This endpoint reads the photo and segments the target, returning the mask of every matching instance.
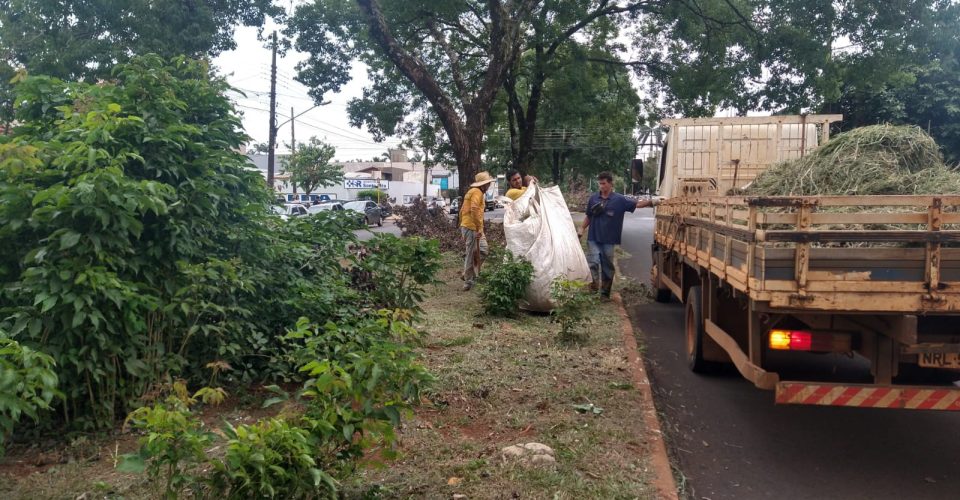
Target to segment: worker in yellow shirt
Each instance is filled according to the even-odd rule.
[[[537,182],[536,178],[529,175],[523,176],[518,170],[512,170],[507,173],[506,177],[510,187],[504,195],[514,201],[516,201],[524,193],[531,182]]]
[[[462,239],[465,243],[466,252],[465,256],[463,278],[465,282],[463,290],[468,291],[474,286],[476,278],[480,272],[480,268],[488,252],[488,247],[484,232],[485,193],[494,179],[489,173],[484,171],[477,174],[474,182],[464,197],[460,210],[460,226]]]

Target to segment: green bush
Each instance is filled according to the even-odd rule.
[[[206,450],[215,439],[215,434],[204,429],[201,421],[192,414],[189,407],[196,400],[188,395],[182,382],[173,383],[172,393],[164,402],[139,408],[128,416],[127,421],[133,428],[145,433],[139,440],[140,447],[137,453],[122,455],[117,469],[126,472],[147,472],[151,480],[161,488],[160,496],[173,500],[181,497],[184,489],[192,485],[201,478],[201,466],[207,462]]]
[[[11,339],[7,338],[5,333],[0,330],[0,456],[2,456],[7,438],[24,414],[37,422],[41,410],[49,410],[51,404],[60,394],[58,390],[58,378],[54,370],[54,361],[50,356],[23,346]]]
[[[408,344],[419,341],[421,335],[412,325],[413,318],[409,310],[382,310],[374,317],[362,319],[352,324],[316,326],[303,319],[287,337],[303,342],[303,348],[298,351],[298,360],[302,362],[300,371],[308,377],[297,397],[303,399],[308,407],[303,421],[321,441],[325,457],[337,457],[339,464],[330,463],[327,468],[349,466],[349,461],[362,456],[364,449],[374,443],[385,445],[387,457],[390,453],[389,447],[395,440],[393,429],[400,424],[400,413],[418,400],[421,389],[433,379],[421,364],[416,362],[416,356]]]
[[[532,264],[524,258],[515,256],[508,250],[495,250],[487,260],[479,281],[479,292],[484,310],[487,315],[510,317],[516,315],[519,310],[519,301],[524,297],[527,288],[533,279],[534,271]]]
[[[195,495],[205,487],[211,495],[232,498],[307,498],[336,495],[338,478],[350,474],[367,448],[380,444],[383,456],[390,458],[402,412],[418,400],[421,389],[432,380],[407,344],[418,341],[421,334],[412,326],[413,316],[409,310],[383,310],[372,316],[364,316],[342,325],[327,322],[322,328],[302,318],[286,338],[299,346],[291,355],[307,379],[294,397],[299,401],[302,414],[261,421],[254,425],[226,426],[226,453],[222,459],[210,458],[206,451],[216,440],[189,409],[202,396],[223,394],[207,387],[190,397],[182,383],[173,384],[172,395],[164,403],[138,409],[127,418],[142,433],[139,452],[123,456],[119,469],[132,472],[147,471],[166,498],[178,498],[188,486]],[[292,397],[276,386],[269,387],[280,396],[265,401],[265,407]]]
[[[358,295],[348,273],[359,263],[347,248],[357,244],[352,218],[332,211],[284,222],[268,213],[271,197],[262,178],[237,151],[246,138],[226,93],[229,87],[202,62],[146,56],[116,68],[111,79],[99,84],[71,83],[40,76],[27,78],[18,85],[18,126],[10,136],[0,137],[0,239],[7,244],[0,254],[0,323],[21,345],[47,353],[55,359],[66,403],[55,410],[73,428],[106,428],[134,408],[138,398],[168,378],[184,378],[192,385],[201,385],[206,377],[203,367],[214,361],[231,367],[223,376],[228,383],[289,379],[297,367],[282,364],[288,355],[282,337],[299,316],[325,321],[352,318],[375,305]]]
[[[551,313],[553,321],[560,324],[559,340],[566,342],[578,339],[583,333],[583,328],[592,321],[589,316],[596,304],[596,295],[590,292],[586,283],[562,279],[557,279],[551,285],[551,297],[554,303],[554,308]]]
[[[365,190],[362,190],[357,193],[357,197],[356,199],[360,200],[367,199],[379,203],[386,201],[388,197],[387,193],[376,189],[369,189]]]
[[[225,432],[228,438],[225,455],[222,461],[213,461],[213,474],[209,481],[216,496],[231,498],[304,498],[335,497],[337,484],[333,477],[318,467],[314,457],[317,453],[316,438],[306,430],[280,418],[271,418],[252,425],[225,426]]]
[[[12,135],[0,138],[0,239],[8,244],[0,256],[0,284],[3,290],[0,312],[12,337],[50,354],[56,361],[66,402],[61,417],[86,429],[112,426],[118,409],[124,415],[137,398],[165,375],[203,366],[221,346],[237,342],[239,353],[251,329],[243,320],[258,317],[257,303],[240,299],[259,290],[249,275],[259,272],[272,243],[266,207],[271,198],[258,172],[249,170],[247,158],[236,152],[246,138],[226,93],[229,87],[222,78],[211,77],[207,63],[182,59],[168,61],[150,55],[116,67],[111,78],[96,84],[65,82],[42,76],[28,77],[17,86],[17,123]]]
[[[435,283],[435,277],[441,266],[439,243],[435,240],[412,237],[400,238],[386,234],[379,234],[365,244],[357,267],[364,281],[356,284],[364,291],[370,306],[374,309],[406,309],[419,312],[419,303],[424,299],[427,285]]]

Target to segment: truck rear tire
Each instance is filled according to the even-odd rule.
[[[654,298],[656,302],[663,303],[669,303],[672,298],[672,292],[663,283],[663,255],[660,251],[655,251],[656,274],[654,281]]]
[[[703,346],[705,331],[704,327],[701,290],[701,286],[694,286],[689,289],[687,297],[685,316],[685,342],[689,369],[696,373],[708,373],[715,367],[714,363],[705,360],[703,356]]]

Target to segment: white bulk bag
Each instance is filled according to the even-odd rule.
[[[534,277],[526,293],[524,309],[547,312],[553,309],[550,291],[552,282],[559,277],[569,280],[590,281],[591,274],[572,219],[559,187],[541,188],[538,183],[532,183],[520,198],[506,206],[503,223],[507,247],[514,255],[523,257],[531,262],[534,268]]]

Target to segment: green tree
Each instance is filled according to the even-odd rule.
[[[530,26],[537,24],[551,27],[554,37],[551,43],[559,47],[603,21],[613,25],[641,12],[656,12],[664,0],[633,1],[624,3],[605,0],[551,1],[544,2],[533,0],[489,1],[465,0],[442,2],[355,0],[318,0],[297,9],[287,33],[297,37],[296,48],[312,54],[300,67],[299,79],[312,88],[312,96],[319,101],[325,92],[338,89],[346,82],[352,58],[358,58],[369,66],[370,87],[365,89],[363,98],[352,103],[349,111],[358,122],[387,135],[395,133],[398,124],[428,108],[442,126],[458,168],[461,186],[467,186],[481,165],[484,137],[496,96],[520,53],[527,48],[529,40],[542,36]]]
[[[336,153],[336,148],[312,136],[307,144],[299,144],[295,153],[291,155],[285,167],[286,171],[291,174],[291,182],[301,187],[307,195],[319,187],[331,186],[341,182],[343,178],[343,171],[340,166],[331,162]]]
[[[795,113],[817,110],[836,101],[850,89],[877,89],[913,80],[913,70],[947,47],[956,47],[959,5],[949,0],[874,0],[839,2],[795,0],[705,0],[696,2],[668,2],[660,14],[639,19],[632,42],[634,57],[622,63],[634,68],[647,96],[652,120],[665,115],[701,116],[714,114],[718,109],[731,108],[742,114],[754,110]]]
[[[90,81],[108,75],[116,63],[128,60],[132,55],[154,53],[166,57],[185,55],[195,57],[217,54],[237,47],[233,37],[235,25],[262,26],[267,16],[280,16],[283,11],[269,0],[208,0],[204,2],[164,0],[129,0],[122,2],[106,0],[0,0],[0,43],[4,48],[4,62],[14,67],[23,67],[34,74],[42,74],[70,80],[82,79]]]
[[[269,147],[267,143],[261,143],[255,143],[247,147],[247,151],[250,153],[259,154],[267,154],[269,151]]]
[[[284,11],[270,0],[209,0],[201,1],[149,0],[128,0],[121,2],[109,0],[0,0],[0,47],[4,48],[0,57],[0,100],[8,120],[12,110],[11,91],[8,83],[10,71],[24,68],[31,74],[52,76],[70,81],[83,80],[90,82],[109,77],[115,64],[129,60],[131,56],[152,53],[167,57],[186,55],[192,57],[213,56],[236,47],[233,36],[236,25],[262,26],[268,16],[281,17]]]
[[[879,123],[912,124],[928,130],[941,146],[948,161],[952,163],[960,162],[960,7],[956,3],[936,4],[936,10],[923,9],[917,26],[905,19],[897,31],[914,42],[910,55],[884,67],[888,77],[877,79],[850,78],[842,83],[838,100],[826,102],[820,109],[825,112],[838,112],[844,115],[842,129],[846,130],[855,127]],[[846,70],[858,74],[860,64],[854,59]],[[931,25],[935,28],[923,30]]]
[[[522,100],[534,106],[527,94],[532,85],[526,80],[535,72],[536,57],[525,57],[515,74],[517,79],[509,82],[510,90],[501,95],[493,114],[497,121],[488,130],[490,138],[488,157],[495,163],[504,165],[512,163],[523,171],[536,171],[559,183],[570,173],[589,175],[604,170],[621,171],[635,157],[636,143],[633,134],[640,111],[640,98],[631,83],[628,68],[592,61],[591,58],[612,59],[615,55],[572,43],[559,50],[554,62],[565,69],[539,85],[536,107],[536,123],[524,125],[524,132],[520,133],[517,126]],[[575,166],[571,169],[566,168],[568,161]]]

